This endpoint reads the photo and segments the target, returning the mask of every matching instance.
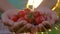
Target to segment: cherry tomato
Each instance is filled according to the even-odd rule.
[[[26,12],[24,13],[28,14],[30,11],[31,10],[27,8],[23,10]]]
[[[9,18],[15,22],[20,18],[16,15],[14,15]]]
[[[27,16],[29,15],[25,15],[24,19],[28,22],[31,23],[32,23],[32,19]]]
[[[43,23],[41,22],[45,20],[41,15],[39,18],[38,16],[35,20],[36,24],[38,24]]]
[[[36,18],[40,16],[42,15],[38,12],[35,12],[34,15],[35,19]]]
[[[20,12],[19,10],[18,16],[20,17],[24,17],[25,14],[23,10],[21,10]]]

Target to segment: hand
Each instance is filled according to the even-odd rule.
[[[21,33],[25,32],[29,32],[34,31],[34,25],[33,25],[29,23],[26,24],[17,31],[16,33],[18,33],[23,32]],[[26,22],[20,21],[24,23]]]
[[[47,15],[47,20],[42,22],[42,23],[36,26],[38,31],[43,31],[43,32],[47,30],[52,28],[52,26],[56,23],[54,22],[59,20],[58,19],[56,12],[51,10],[51,9],[44,7],[40,7],[36,9],[35,10],[39,11],[43,14]]]
[[[17,9],[12,9],[14,10],[8,10],[2,14],[1,18],[2,18],[3,23],[7,25],[11,26],[15,23],[11,20],[10,20],[8,16],[10,16],[14,14],[16,11],[17,13]],[[14,13],[14,11],[15,11],[15,12]]]
[[[10,31],[13,31],[18,33],[24,31],[25,29],[28,31],[29,30],[31,29],[31,27],[33,28],[34,26],[28,23],[25,20],[17,21],[17,22],[15,22],[10,19],[10,20],[8,16],[11,16],[14,15],[18,13],[18,10],[17,9],[9,10],[3,13],[1,17],[4,24],[9,27]],[[28,28],[26,29],[26,28]],[[27,29],[29,29],[27,30]]]

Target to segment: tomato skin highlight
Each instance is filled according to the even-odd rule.
[[[25,15],[25,13],[22,9],[20,12],[19,10],[18,16],[20,17],[24,17]]]

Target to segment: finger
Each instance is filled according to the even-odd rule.
[[[40,24],[36,27],[38,27],[38,32],[45,32],[46,30],[46,28],[42,25],[44,24]]]
[[[14,24],[14,22],[10,20],[8,22],[4,22],[5,25],[9,27],[13,26]]]
[[[38,30],[37,26],[33,26],[31,29],[31,30],[30,34],[37,34],[35,33],[39,31]]]
[[[27,24],[25,25],[20,29],[16,32],[20,32],[31,28],[31,24]]]
[[[5,14],[4,12],[1,16],[3,22],[7,22],[8,19],[7,18],[6,12]]]
[[[60,20],[59,19],[59,17],[55,11],[54,10],[51,14],[52,19],[54,19],[56,21]]]
[[[50,24],[53,25],[55,24],[55,20],[50,16],[47,16],[46,22],[47,21],[49,21]],[[45,22],[44,20],[43,22]]]
[[[6,13],[4,13],[3,15],[2,13],[1,19],[2,17],[2,21],[5,25],[10,27],[11,25],[12,27],[13,21],[9,20],[9,19]]]
[[[42,23],[43,25],[47,30],[52,28],[52,26],[50,22],[48,21],[43,21]]]
[[[19,31],[19,32],[23,32],[21,33],[26,32],[27,33],[31,31],[30,27],[31,28],[32,27],[31,24],[28,23],[22,27]]]
[[[50,19],[49,23],[52,25],[56,24],[55,23],[55,20],[54,19]]]
[[[34,25],[28,23],[26,26],[27,26],[28,29],[26,30],[27,32],[35,31],[35,28]],[[29,30],[28,30],[29,29]]]
[[[17,22],[21,22],[20,21],[24,20],[24,17],[22,17],[18,19]]]
[[[16,22],[11,28],[11,30],[16,31],[23,27],[26,23],[27,24],[28,23],[24,20],[23,20],[19,22]]]
[[[31,32],[32,34],[36,32],[37,30],[35,26],[33,26],[30,28],[31,30],[30,34]]]

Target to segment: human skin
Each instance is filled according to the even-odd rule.
[[[4,12],[1,17],[2,17],[2,22],[7,26],[9,26],[7,27],[11,29],[11,30],[18,26],[18,24],[21,24],[20,26],[24,24],[25,23],[22,24],[20,23],[16,24],[11,20],[8,19],[7,14],[8,13],[10,15],[17,14],[15,13],[19,10],[14,7],[8,2],[6,1],[8,0],[0,0],[0,7],[3,11],[4,9]],[[23,22],[24,22],[24,21],[23,20]],[[27,24],[27,23],[26,22],[26,24]],[[14,24],[16,25],[13,25]],[[24,29],[24,28],[23,27],[23,29]]]
[[[44,8],[39,8],[39,9],[38,8],[36,10],[39,10],[40,11],[41,10],[41,11],[47,11],[49,15],[49,13],[51,14],[49,9],[47,8],[47,9],[44,7]],[[10,6],[10,4],[7,6],[7,8],[9,8],[9,9],[5,9],[6,7],[3,6],[3,9],[6,11],[7,10],[11,9],[11,7],[8,7],[8,6]],[[12,8],[12,9],[15,9],[15,8]],[[2,0],[3,1],[3,0]],[[47,11],[48,10],[48,11]],[[49,12],[48,11],[49,11]],[[40,27],[40,26],[39,27]]]

